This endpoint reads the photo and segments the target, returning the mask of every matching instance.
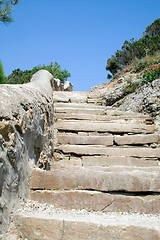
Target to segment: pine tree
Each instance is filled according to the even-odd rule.
[[[17,4],[20,1],[18,0],[0,0],[0,21],[6,23],[12,22],[13,20],[11,16],[12,8],[12,6]]]
[[[0,84],[4,84],[5,83],[5,79],[3,67],[1,61],[0,64]]]

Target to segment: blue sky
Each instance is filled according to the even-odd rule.
[[[105,68],[107,60],[117,49],[120,49],[125,40],[130,40],[133,36],[136,40],[141,37],[144,29],[156,19],[160,17],[160,0],[20,0],[19,4],[15,6],[13,13],[14,22],[7,25],[0,23],[1,47],[0,52],[0,58],[4,67],[5,75],[9,75],[13,70],[19,68],[23,70],[30,69],[37,65],[42,64],[48,65],[51,62],[58,62],[63,70],[65,68],[72,74],[68,80],[72,82],[75,91],[88,91],[93,86],[107,81],[107,72]]]

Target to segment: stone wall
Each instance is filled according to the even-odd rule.
[[[0,85],[0,217],[0,239],[2,239],[9,225],[11,214],[14,208],[18,207],[19,201],[25,201],[29,194],[30,172],[33,166],[48,170],[52,161],[53,149],[53,118],[54,120],[53,111],[53,90],[64,90],[64,86],[48,72],[45,70],[41,70],[34,74],[30,83],[22,85]],[[71,84],[67,84],[66,91],[69,86],[71,91]]]

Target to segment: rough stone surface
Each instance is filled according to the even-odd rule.
[[[128,84],[125,82],[119,85],[114,88],[110,89],[103,94],[103,98],[104,98],[106,102],[106,106],[107,105],[111,106],[112,105],[116,102],[125,97],[125,93],[123,92],[123,88]]]
[[[85,240],[83,239],[92,240],[104,240],[108,239],[115,240],[158,240],[160,239],[159,230],[160,225],[159,222],[159,215],[155,216],[145,214],[141,215],[137,214],[121,214],[111,213],[107,214],[103,213],[89,213],[85,210],[77,211],[73,210],[71,211],[67,211],[62,210],[58,211],[52,207],[48,207],[46,203],[45,205],[32,204],[33,206],[29,207],[25,207],[24,210],[20,210],[14,217],[12,228],[10,230],[10,234],[8,234],[8,240],[23,240],[27,239],[32,240],[38,239],[51,240],[61,240],[59,239],[68,240]],[[13,237],[12,230],[14,233],[16,232],[12,229],[17,228],[17,234]]]
[[[71,144],[76,145],[74,144],[87,145],[104,145],[109,146],[113,145],[113,137],[112,135],[106,136],[82,136],[67,135],[59,134],[58,137],[58,143],[65,144]]]
[[[157,160],[150,160],[143,158],[141,158],[118,156],[119,157],[115,156],[82,156],[82,162],[84,167],[87,166],[102,166],[104,167],[117,165],[120,166],[135,166],[144,167],[155,166],[159,166],[159,161]]]
[[[30,167],[35,164],[44,169],[49,169],[52,160],[53,146],[53,107],[51,81],[53,77],[50,73],[45,70],[41,70],[34,75],[30,83],[22,85],[1,85],[0,92],[1,97],[0,102],[0,178],[0,210],[1,216],[0,223],[0,239],[7,229],[10,221],[10,214],[17,205],[20,199],[22,200],[29,196]]]
[[[85,209],[88,211],[117,212],[121,212],[151,214],[160,214],[160,196],[154,196],[150,195],[146,196],[129,196],[125,194],[117,194],[112,193],[112,194],[102,192],[94,191],[70,190],[72,191],[35,191],[31,192],[31,199],[40,203],[45,204],[45,203],[54,205],[55,208],[67,209],[68,210],[74,209],[79,210]]]
[[[160,115],[160,79],[157,79],[152,82],[147,84],[148,85],[143,85],[138,88],[135,93],[133,93],[127,96],[126,97],[121,104],[121,109],[129,111],[128,110],[135,112],[139,112],[148,113],[152,115],[154,117],[158,115]]]
[[[149,83],[142,85],[141,83],[134,93],[128,94],[126,97],[122,92],[122,86],[120,85],[116,86],[116,88],[112,88],[111,90],[106,91],[103,93],[103,97],[105,100],[107,105],[111,106],[112,105],[116,107],[119,107],[119,109],[127,111],[138,112],[145,113],[149,114],[160,122],[160,79],[157,79],[150,83]],[[160,124],[157,124],[159,131],[160,133]],[[127,83],[122,83],[122,85],[126,84]]]
[[[117,145],[136,145],[141,144],[154,143],[158,143],[158,138],[159,138],[158,134],[144,134],[146,135],[140,134],[142,135],[138,134],[140,135],[128,136],[114,136],[114,141],[115,141]]]
[[[59,92],[54,92],[53,97],[53,101],[56,102],[75,102],[79,103],[83,102],[83,103],[85,102],[86,104],[87,100],[87,94],[89,93],[85,92],[66,92],[63,91]]]
[[[73,86],[69,81],[65,81],[64,86],[64,91],[73,91]]]
[[[60,121],[59,119],[59,121],[55,123],[55,128],[62,130],[79,131],[88,131],[86,132],[92,131],[103,132],[128,133],[128,132],[135,133],[153,133],[154,131],[154,125],[136,124],[126,124],[110,123],[92,122],[83,121],[83,125],[80,121],[66,121],[68,120]]]
[[[151,158],[160,158],[160,149],[158,148],[155,149],[142,147],[136,148],[132,147],[128,148],[124,147],[122,148],[114,147],[106,147],[108,148],[97,146],[91,146],[73,145],[61,145],[59,146],[55,146],[55,148],[57,151],[61,151],[64,153],[73,153],[80,156],[85,155],[91,156],[95,155],[104,156],[113,156],[120,157],[118,156],[128,157]]]
[[[73,91],[73,87],[71,83],[69,81],[65,81],[64,84],[58,79],[54,78],[52,78],[51,83],[53,91]]]
[[[115,116],[101,115],[87,114],[89,113],[84,114],[78,113],[80,114],[72,113],[55,113],[55,115],[54,115],[56,119],[66,119],[83,120],[90,120],[97,121],[112,122],[125,123],[130,122],[135,123],[139,122],[140,123],[147,123],[145,122],[152,124],[152,119],[148,117],[142,116],[143,117],[134,116],[130,117],[124,116]]]
[[[78,168],[77,170],[60,170],[48,171],[40,170],[42,171],[37,170],[32,172],[31,181],[31,189],[39,190],[46,189],[50,190],[51,189],[55,190],[64,189],[64,190],[79,189],[83,190],[88,189],[103,191],[117,191],[138,192],[160,192],[160,171],[158,167],[155,171],[149,171],[134,169],[132,172],[131,170],[125,171],[121,171],[117,170],[113,171],[112,170],[106,171],[99,171],[95,169],[92,170],[88,169],[83,169]]]

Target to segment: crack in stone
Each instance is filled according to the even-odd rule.
[[[114,201],[113,199],[111,202],[101,209],[101,211],[103,211],[110,206],[111,206]]]

